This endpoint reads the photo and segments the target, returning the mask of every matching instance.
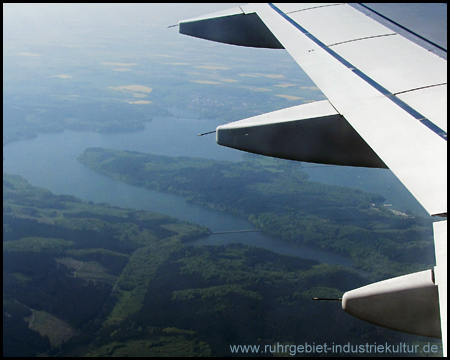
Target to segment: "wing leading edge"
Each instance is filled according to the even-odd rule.
[[[388,167],[416,198],[430,215],[447,216],[447,76],[446,61],[410,41],[346,4],[252,4],[209,16],[180,22],[180,33],[211,40],[210,29],[220,22],[219,35],[214,35],[216,41],[246,46],[284,48],[310,77],[329,100],[281,110],[217,127],[216,135],[219,144],[261,154],[290,159],[342,165],[374,167]],[[370,297],[393,304],[407,293],[429,293],[429,309],[433,309],[438,297],[426,289],[438,287],[440,320],[434,315],[424,316],[425,323],[429,317],[429,337],[441,332],[443,340],[447,330],[446,271],[447,254],[445,241],[438,239],[446,239],[446,220],[434,225],[437,264],[426,282],[422,273],[411,274],[405,277],[388,280],[389,284],[371,284],[369,289],[357,289],[347,295],[346,307],[355,309],[362,303],[363,312],[356,316],[371,322]],[[258,40],[241,33],[241,39],[236,33],[236,29],[251,28],[251,23],[258,23],[253,31],[262,33]],[[410,322],[417,320],[413,317],[397,330],[415,333],[411,328],[418,327]],[[398,304],[384,314],[394,313],[404,306],[400,300]],[[227,23],[234,24],[231,31]],[[444,340],[444,354],[447,348]],[[261,20],[256,22],[255,15]]]

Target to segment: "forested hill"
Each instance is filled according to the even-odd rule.
[[[3,355],[8,356],[32,356],[45,351],[71,337],[93,319],[103,319],[107,317],[124,318],[140,309],[148,284],[159,264],[165,261],[170,252],[182,247],[182,241],[198,238],[209,233],[208,229],[163,215],[146,211],[139,211],[82,201],[71,195],[55,195],[44,189],[31,186],[20,176],[3,174]]]
[[[187,246],[185,242],[208,233],[207,229],[159,214],[82,201],[72,196],[55,195],[44,189],[32,187],[21,177],[3,174],[3,356],[230,356],[243,354],[231,352],[230,345],[249,344],[264,346],[278,344],[333,343],[338,344],[408,343],[429,342],[430,340],[374,326],[343,313],[338,302],[312,302],[311,297],[339,297],[347,290],[367,284],[368,280],[349,269],[278,254],[262,249],[236,244],[225,246]],[[273,355],[269,350],[265,355]]]
[[[355,267],[368,272],[370,280],[379,280],[433,267],[434,253],[431,221],[420,217],[390,210],[382,205],[384,198],[380,195],[365,193],[359,190],[313,182],[308,180],[299,163],[254,155],[246,155],[244,162],[231,162],[185,157],[171,157],[101,148],[90,148],[78,157],[79,161],[104,174],[129,183],[182,196],[187,200],[217,209],[234,213],[246,218],[257,227],[286,241],[312,244],[350,256],[354,261]]]

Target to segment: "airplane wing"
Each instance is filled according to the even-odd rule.
[[[447,71],[446,50],[441,47],[439,53],[424,48],[374,19],[376,14],[348,4],[270,4],[247,5],[179,23],[179,33],[235,45],[285,49],[323,92],[327,100],[293,107],[257,116],[218,127],[216,132],[217,142],[222,145],[260,154],[303,161],[342,165],[389,168],[415,197],[430,215],[447,217]],[[442,337],[446,352],[447,286],[447,252],[446,248],[447,226],[445,220],[434,224],[434,232],[437,266],[426,273],[416,273],[374,284],[344,294],[342,308],[353,315],[380,325],[422,335]],[[408,306],[404,301],[418,296],[426,300]],[[386,304],[375,312],[373,303]],[[416,316],[418,311],[425,316]]]

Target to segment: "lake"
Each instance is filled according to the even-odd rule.
[[[213,231],[222,231],[252,229],[252,225],[242,218],[186,202],[183,198],[130,185],[94,172],[77,161],[76,157],[89,147],[100,147],[122,149],[171,156],[186,156],[201,157],[221,160],[238,161],[242,160],[242,152],[216,145],[214,134],[198,137],[197,134],[213,130],[221,123],[217,121],[169,117],[156,117],[147,124],[144,131],[112,134],[102,134],[91,132],[65,131],[60,133],[39,134],[37,138],[10,143],[3,148],[3,172],[21,175],[33,185],[45,188],[56,194],[70,194],[85,200],[108,203],[119,206],[158,212],[206,226]],[[288,244],[260,232],[219,234],[196,240],[192,245],[210,244],[217,245],[237,242],[265,248],[279,253],[306,258],[337,265],[352,266],[352,261],[348,258],[312,246]],[[353,177],[367,177],[363,171],[370,170],[371,183],[375,183],[372,178],[383,171],[381,178],[386,178],[386,170],[362,169],[341,169],[311,165],[306,170],[312,179],[330,182],[330,171],[338,172],[334,177],[335,184],[342,182],[353,172]]]

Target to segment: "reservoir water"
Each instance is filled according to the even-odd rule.
[[[36,138],[10,143],[3,148],[3,169],[5,173],[21,175],[33,185],[45,188],[56,194],[70,194],[85,200],[108,203],[119,206],[158,212],[206,226],[213,231],[242,230],[254,228],[251,224],[242,218],[186,202],[183,198],[130,185],[94,172],[75,159],[88,147],[100,147],[122,149],[171,156],[190,156],[235,161],[241,160],[242,152],[218,146],[213,135],[198,137],[197,134],[215,129],[220,124],[216,121],[166,117],[155,117],[151,122],[147,123],[144,131],[112,134],[102,134],[91,132],[83,132],[65,131],[61,133],[39,134]],[[288,244],[259,232],[240,233],[211,235],[196,241],[192,245],[209,244],[215,245],[237,242],[265,248],[280,253],[306,258],[337,265],[352,266],[352,261],[348,258],[310,246]],[[311,174],[320,171],[319,168],[306,169]]]

